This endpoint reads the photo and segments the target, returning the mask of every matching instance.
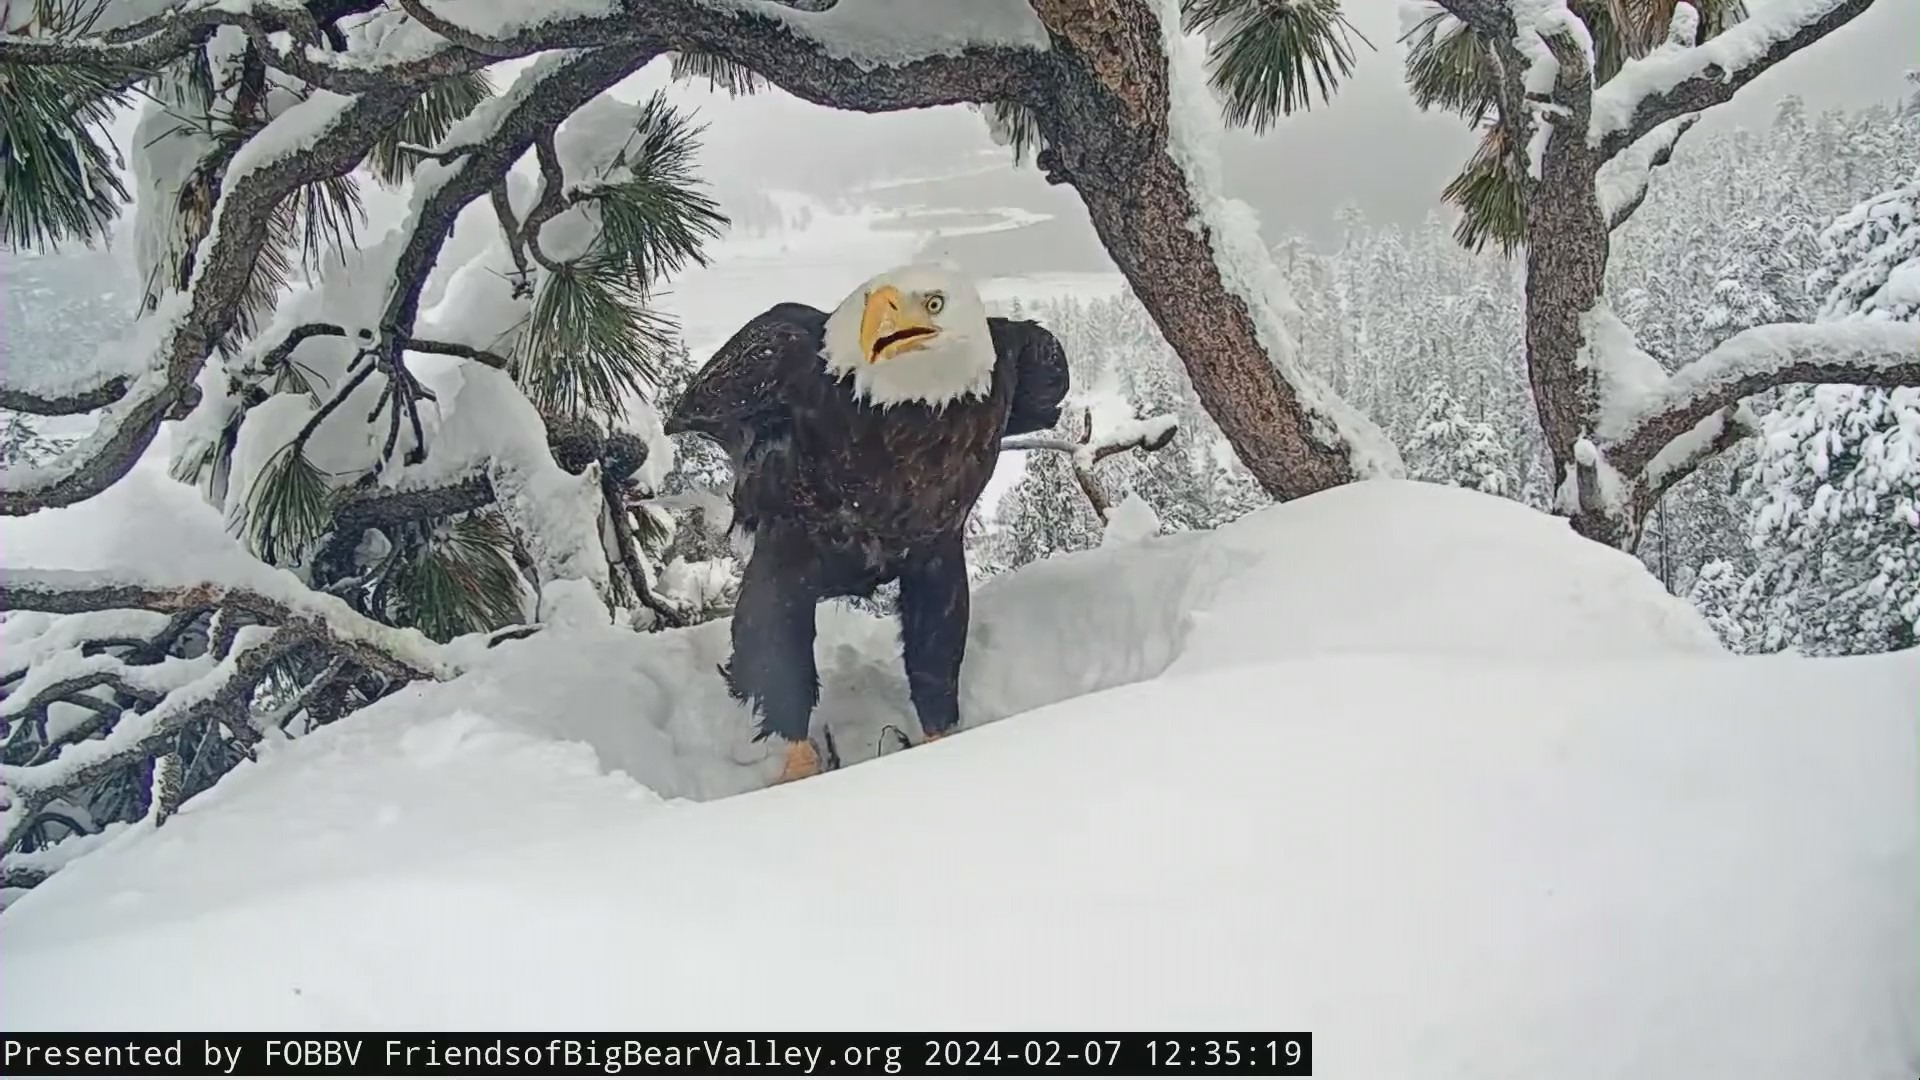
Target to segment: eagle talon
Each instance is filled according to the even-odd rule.
[[[821,772],[819,757],[810,740],[804,740],[788,743],[782,773],[773,783],[781,784],[813,776]]]

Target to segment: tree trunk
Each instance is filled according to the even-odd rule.
[[[1188,371],[1197,395],[1248,469],[1270,495],[1283,499],[1301,497],[1357,478],[1350,447],[1280,374],[1260,342],[1251,311],[1224,281],[1201,212],[1181,166],[1168,152],[1168,69],[1157,5],[1141,0],[1035,0],[1034,6],[1054,34],[1058,70],[1052,98],[1036,110],[1047,147],[1039,160],[1051,183],[1069,183],[1080,193],[1101,242]]]

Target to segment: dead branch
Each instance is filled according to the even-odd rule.
[[[1093,417],[1090,407],[1084,414],[1084,433],[1077,439],[1069,439],[1053,433],[1039,433],[1003,438],[1000,443],[1000,452],[1021,451],[1063,452],[1071,455],[1074,478],[1102,522],[1109,520],[1111,503],[1092,471],[1095,465],[1113,455],[1134,450],[1154,452],[1169,444],[1179,429],[1170,416],[1154,417],[1168,422],[1161,425],[1143,424],[1137,433],[1126,439],[1093,442]]]
[[[216,719],[236,706],[244,708],[254,689],[288,649],[299,643],[299,634],[254,627],[255,631],[227,658],[200,677],[170,693],[151,709],[123,720],[107,736],[69,747],[57,759],[27,766],[0,765],[0,783],[5,789],[8,803],[0,812],[0,851],[14,850],[43,807],[66,793],[90,785],[126,767],[164,752],[174,734],[189,725]]]

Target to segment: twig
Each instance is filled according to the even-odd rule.
[[[473,360],[509,374],[515,374],[516,366],[511,360],[492,351],[459,343],[417,338],[408,338],[406,346],[407,350],[453,356]]]
[[[612,520],[619,552],[619,560],[631,580],[632,590],[640,603],[653,613],[663,627],[681,627],[687,625],[688,617],[654,592],[638,553],[638,547],[618,483],[603,472],[601,481],[605,510]]]

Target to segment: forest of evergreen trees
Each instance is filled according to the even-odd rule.
[[[1878,652],[1908,644],[1920,606],[1920,565],[1913,529],[1920,398],[1914,391],[1825,386],[1793,389],[1760,401],[1767,436],[1718,457],[1671,491],[1651,516],[1637,554],[1671,591],[1694,598],[1736,650],[1824,653]],[[1913,233],[1916,170],[1920,168],[1920,91],[1903,104],[1813,114],[1788,97],[1765,130],[1730,128],[1693,133],[1615,241],[1608,291],[1645,348],[1671,367],[1752,326],[1848,313],[1824,310],[1829,292],[1873,257],[1895,264],[1901,230]],[[1521,282],[1517,260],[1461,248],[1437,214],[1413,230],[1371,223],[1350,207],[1338,250],[1318,252],[1298,238],[1276,244],[1276,259],[1289,278],[1302,354],[1320,377],[1388,431],[1419,479],[1471,487],[1546,509],[1554,488],[1525,374]],[[1116,457],[1097,469],[1116,497],[1137,490],[1170,530],[1206,528],[1265,502],[1252,478],[1237,466],[1142,307],[1124,297],[1049,301],[1027,309],[1066,341],[1082,391],[1128,396],[1144,412],[1175,412],[1182,422],[1176,443],[1157,454]],[[1099,542],[1100,525],[1059,455],[1030,455],[1023,478],[979,530],[975,561],[986,574]],[[1858,220],[1828,233],[1844,214]]]

